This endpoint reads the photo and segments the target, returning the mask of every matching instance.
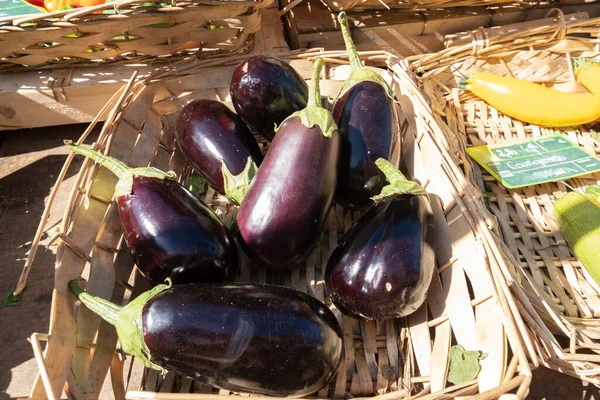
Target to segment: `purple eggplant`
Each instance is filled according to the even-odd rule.
[[[291,396],[299,397],[318,391],[330,382],[338,369],[343,353],[341,331],[335,316],[323,303],[305,294],[286,287],[260,284],[238,283],[221,286],[205,284],[191,284],[178,286],[160,285],[140,295],[126,306],[121,307],[82,291],[76,279],[68,283],[71,290],[83,304],[116,327],[122,350],[141,359],[148,368],[167,370],[222,389],[283,397]]]
[[[335,102],[332,114],[339,129],[341,147],[338,182],[335,198],[337,203],[349,208],[358,208],[368,205],[371,197],[379,192],[385,183],[385,178],[373,162],[379,158],[389,159],[400,152],[394,151],[398,144],[395,132],[395,125],[393,105],[393,94],[388,84],[373,71],[363,66],[352,41],[346,14],[342,12],[338,17],[344,38],[352,71],[346,80]],[[397,163],[397,159],[390,161]]]
[[[177,142],[185,159],[208,183],[214,190],[230,199],[234,204],[239,205],[262,159],[262,153],[252,134],[241,119],[222,103],[215,100],[201,99],[193,101],[185,106],[180,113],[176,127]]]
[[[305,260],[316,247],[333,200],[337,178],[337,167],[339,152],[339,138],[336,125],[329,111],[322,108],[319,86],[319,76],[323,61],[319,58],[315,64],[308,106],[303,110],[293,114],[283,122],[239,209],[237,221],[242,247],[251,258],[273,269],[288,269]]]
[[[407,181],[388,161],[381,159],[376,161],[376,165],[381,167],[391,184],[382,188],[382,193],[374,198],[376,200],[342,238],[338,246],[332,253],[328,261],[325,274],[326,287],[335,306],[343,313],[350,316],[376,320],[381,320],[407,316],[416,310],[424,303],[435,268],[434,239],[434,219],[431,205],[424,189],[414,182]]]
[[[306,107],[308,96],[308,88],[303,78],[288,64],[282,60],[272,56],[261,55],[251,57],[239,65],[235,70],[232,77],[230,88],[232,102],[237,113],[246,124],[271,142],[275,134],[275,124],[279,125],[290,115]]]
[[[236,244],[223,224],[210,208],[205,205],[187,189],[174,180],[175,176],[174,172],[166,173],[155,168],[130,168],[125,163],[87,148],[75,145],[68,141],[64,142],[74,152],[91,158],[114,173],[119,179],[115,191],[120,219],[125,241],[142,275],[151,283],[155,285],[170,277],[175,284],[199,282],[221,283],[234,278],[239,262]]]

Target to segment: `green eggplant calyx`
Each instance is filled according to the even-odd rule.
[[[575,75],[582,69],[593,67],[600,65],[600,60],[589,57],[572,57],[572,64]]]
[[[139,358],[145,366],[165,372],[165,369],[151,361],[151,354],[144,340],[144,336],[142,318],[142,313],[145,306],[151,299],[160,293],[170,289],[172,285],[172,281],[167,277],[167,283],[159,285],[141,294],[120,310],[118,323],[115,325],[121,347],[125,352]]]
[[[332,114],[327,110],[322,107],[320,89],[320,75],[323,61],[321,57],[316,59],[313,70],[313,74],[309,92],[309,97],[307,107],[294,113],[284,120],[279,127],[275,127],[275,131],[279,130],[287,120],[295,117],[299,117],[303,125],[310,129],[318,125],[324,137],[331,138],[334,131],[338,129],[337,125],[334,120]]]
[[[363,65],[359,55],[352,39],[347,16],[345,12],[340,12],[338,15],[338,19],[352,71],[350,75],[345,81],[337,97],[340,97],[356,84],[365,81],[372,81],[378,83],[383,87],[390,98],[393,99],[394,96],[391,87],[376,73]]]
[[[384,186],[379,194],[372,197],[373,202],[378,202],[388,197],[400,194],[408,194],[417,196],[420,195],[427,195],[426,191],[422,186],[415,182],[409,180],[395,167],[388,161],[383,158],[379,158],[375,163],[376,165],[385,176],[390,185]]]
[[[309,129],[318,126],[325,137],[330,138],[332,137],[334,131],[338,129],[337,125],[334,120],[330,112],[322,107],[316,106],[310,107],[310,106],[300,111],[296,112],[285,120],[295,117],[299,117],[303,125]]]
[[[123,162],[112,157],[103,154],[99,152],[83,146],[74,144],[69,140],[64,140],[65,145],[72,151],[77,154],[83,155],[93,160],[104,167],[108,169],[119,178],[114,194],[118,197],[125,195],[131,194],[133,190],[133,177],[146,177],[162,179],[169,179],[174,180],[178,177],[174,171],[165,172],[153,167],[146,167],[132,168]]]
[[[81,302],[83,304],[98,315],[107,322],[115,326],[121,347],[124,352],[140,359],[145,366],[164,372],[166,371],[164,368],[152,362],[150,352],[144,340],[142,317],[142,313],[145,306],[153,297],[171,288],[173,282],[167,277],[167,283],[159,285],[141,294],[133,300],[127,305],[122,307],[99,297],[91,295],[83,290],[76,279],[69,282],[69,288]]]
[[[394,95],[392,89],[383,78],[375,72],[367,67],[362,68],[357,70],[352,71],[349,77],[345,80],[343,85],[337,97],[338,99],[341,97],[355,85],[367,81],[371,81],[380,84],[385,90],[388,97],[392,100],[394,99]]]
[[[248,190],[253,178],[257,172],[258,168],[250,156],[249,155],[244,169],[240,174],[236,175],[232,174],[224,161],[222,159],[222,172],[224,183],[224,189],[226,197],[236,205],[240,205]]]

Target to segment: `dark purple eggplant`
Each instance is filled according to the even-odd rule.
[[[146,366],[160,370],[167,370],[222,389],[283,397],[290,396],[299,397],[318,391],[332,380],[344,355],[340,327],[333,313],[317,299],[289,288],[271,285],[239,283],[225,285],[191,284],[178,286],[160,285],[140,295],[123,308],[82,291],[76,279],[68,283],[71,290],[83,304],[116,327],[122,349],[142,360]]]
[[[341,147],[338,182],[334,201],[345,207],[358,208],[371,204],[370,198],[379,192],[385,183],[385,178],[373,162],[379,158],[387,159],[397,164],[398,159],[391,159],[392,155],[399,155],[393,108],[393,93],[385,81],[373,71],[363,66],[352,41],[346,14],[342,12],[338,17],[344,38],[352,71],[346,80],[335,102],[332,114],[339,129]]]
[[[343,236],[338,246],[332,253],[328,261],[325,274],[326,287],[335,306],[343,313],[350,316],[378,320],[407,316],[419,308],[425,300],[435,268],[434,239],[434,218],[429,199],[424,189],[414,182],[407,181],[387,160],[381,159],[376,161],[376,165],[381,167],[390,182],[375,199],[375,203],[371,205],[350,230]]]
[[[243,121],[269,141],[273,140],[275,133],[275,125],[281,124],[288,116],[306,107],[308,96],[308,88],[304,80],[287,62],[272,56],[259,55],[250,58],[238,65],[233,74],[230,87],[231,99],[237,113]]]
[[[173,172],[166,173],[155,168],[130,168],[125,163],[87,148],[75,145],[68,141],[64,141],[71,150],[94,160],[114,173],[119,179],[115,191],[120,219],[125,241],[133,256],[139,270],[148,281],[155,285],[170,277],[175,284],[199,282],[221,283],[234,278],[239,262],[236,244],[223,224],[211,209],[205,205],[187,189],[174,180],[175,176]]]
[[[208,183],[214,190],[230,199],[234,204],[239,205],[262,159],[262,153],[252,134],[240,118],[221,102],[209,99],[199,99],[187,104],[182,110],[179,116],[176,127],[177,142],[185,159]]]
[[[336,125],[330,113],[322,107],[319,86],[319,76],[323,61],[319,58],[315,64],[308,106],[303,110],[293,114],[283,122],[239,209],[237,221],[242,247],[250,257],[268,267],[276,269],[288,269],[305,260],[316,247],[333,200],[337,177],[337,167],[339,152],[339,138]]]

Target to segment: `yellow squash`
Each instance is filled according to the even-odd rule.
[[[592,122],[600,117],[600,96],[595,96],[585,93],[568,93],[556,91],[531,82],[509,77],[503,77],[483,72],[474,74],[469,78],[463,78],[459,86],[470,91],[501,112],[512,118],[536,125],[554,127],[576,126]]]
[[[600,59],[595,59],[583,57],[573,58],[573,66],[576,78],[582,84],[594,95],[600,95]]]

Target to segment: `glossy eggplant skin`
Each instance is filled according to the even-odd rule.
[[[424,303],[435,268],[434,239],[434,219],[430,203],[426,196],[401,195],[392,195],[370,206],[354,225],[342,238],[338,246],[331,255],[326,268],[325,279],[327,289],[333,302],[340,311],[348,316],[377,320],[403,317],[413,312]]]
[[[219,101],[208,99],[199,99],[187,104],[180,113],[176,126],[176,134],[178,144],[186,161],[204,178],[213,189],[222,195],[226,195],[222,170],[222,160],[233,175],[238,175],[244,170],[249,156],[258,167],[262,159],[262,153],[252,134],[242,120],[225,105]]]
[[[363,81],[354,85],[336,101],[332,114],[339,130],[341,147],[338,184],[335,197],[336,203],[348,208],[358,208],[368,205],[372,196],[379,193],[385,182],[385,178],[374,163],[377,158],[381,157],[389,160],[393,151],[394,133],[393,104],[385,90],[380,84],[372,81]]]
[[[290,269],[299,263],[305,261],[317,244],[333,200],[337,179],[337,166],[339,154],[339,137],[336,129],[330,138],[324,137],[318,124],[309,129],[303,125],[299,117],[295,116],[286,120],[278,132],[239,209],[237,219],[241,246],[251,258],[269,268],[281,270]]]
[[[290,115],[306,107],[308,98],[308,87],[305,81],[289,64],[273,56],[253,56],[242,63],[236,68],[233,74],[230,87],[231,98],[236,112],[243,121],[268,140],[271,141],[275,135],[275,124],[279,125]]]
[[[312,393],[324,387],[335,375],[343,354],[341,330],[333,313],[321,302],[303,293],[280,286],[243,283],[236,283],[223,286],[205,285],[190,285],[176,286],[155,296],[145,305],[142,315],[144,339],[154,362],[164,368],[213,386],[229,390],[284,397],[291,396],[298,397]]]
[[[170,277],[174,284],[201,282],[221,283],[234,277],[239,263],[236,245],[226,228],[213,211],[180,184],[173,180],[136,176],[133,180],[133,193],[121,196],[117,200],[120,218],[126,243],[131,252],[140,271],[152,284],[164,283],[165,278]]]

